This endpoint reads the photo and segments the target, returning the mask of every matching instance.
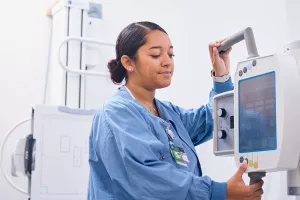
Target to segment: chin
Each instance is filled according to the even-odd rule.
[[[157,84],[157,89],[160,89],[165,88],[171,85],[171,80],[167,81],[161,82]]]

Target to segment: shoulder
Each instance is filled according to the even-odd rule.
[[[171,102],[169,101],[162,101],[157,99],[157,101],[163,108],[164,106],[164,109],[171,113],[176,114],[174,113],[178,114],[178,109],[179,107]]]
[[[113,97],[108,99],[103,103],[101,108],[99,108],[94,117],[93,124],[93,131],[96,135],[106,138],[104,137],[112,136],[117,137],[121,137],[120,134],[126,132],[130,132],[131,134],[133,128],[143,128],[147,127],[145,116],[137,104],[133,101],[129,99],[120,97]]]
[[[125,99],[117,96],[113,96],[105,101],[101,106],[96,112],[93,118],[92,125],[92,132],[95,137],[106,137],[110,135],[114,132],[114,129],[125,129],[126,126],[129,126],[133,124],[140,119],[139,113],[133,104]]]
[[[95,115],[95,119],[96,121],[100,120],[100,119],[105,121],[107,123],[111,123],[108,121],[115,120],[119,120],[124,121],[126,117],[126,121],[130,121],[128,120],[141,116],[139,107],[134,102],[133,100],[127,99],[117,95],[114,96],[106,100],[102,105],[97,111]]]
[[[114,96],[106,101],[103,105],[103,107],[102,109],[105,115],[124,115],[132,113],[138,114],[140,109],[137,104],[134,100],[125,98],[118,96]]]

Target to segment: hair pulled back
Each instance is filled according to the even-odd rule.
[[[127,72],[121,62],[121,56],[126,55],[135,61],[138,49],[146,43],[146,35],[152,30],[159,30],[166,33],[166,31],[158,25],[152,22],[141,22],[133,23],[124,28],[119,35],[117,39],[115,48],[116,54],[116,58],[109,61],[107,66],[109,70],[111,79],[115,84],[121,84],[124,79],[124,77],[127,82],[128,75],[127,77]]]

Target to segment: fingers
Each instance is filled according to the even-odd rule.
[[[214,47],[213,50],[214,57],[218,55],[219,53],[217,47]]]
[[[219,47],[221,45],[222,41],[218,41],[210,43],[209,44],[209,49],[211,49],[215,47]]]
[[[215,44],[219,46],[220,46],[223,41],[227,39],[225,38],[223,39],[217,40],[213,43]]]
[[[246,160],[244,160],[242,164],[241,163],[240,167],[237,172],[236,175],[240,176],[244,175],[243,174],[246,170],[248,165]]]
[[[223,60],[225,63],[226,69],[229,70],[229,53],[231,52],[232,48],[233,47],[231,47],[224,52],[225,53],[219,54],[218,48],[226,38],[220,40],[218,40],[214,42],[208,44],[209,51],[211,62],[213,65],[214,66],[219,66],[220,61]]]
[[[262,196],[264,192],[262,188],[262,187],[264,183],[265,182],[261,181],[257,183],[249,186],[249,190],[248,197],[251,199],[258,200],[256,199],[261,199],[261,195]]]
[[[263,193],[263,189],[258,189],[260,190],[255,191],[254,194],[255,197],[259,197],[263,195],[264,191]]]
[[[215,48],[219,47],[224,40],[225,39],[221,40],[217,40],[219,41],[209,43],[208,48],[209,48],[210,56],[213,62],[213,58],[214,48]]]
[[[261,189],[264,183],[263,179],[262,181],[259,182],[249,186],[250,190],[254,192]]]
[[[224,39],[218,40],[215,42],[221,43],[227,39],[228,38],[222,38]]]
[[[259,191],[258,189],[255,193],[254,191],[254,194],[247,198],[250,200],[261,200],[261,198],[263,194],[263,190],[261,188]]]
[[[223,56],[228,56],[232,50],[232,47],[231,47],[224,52],[226,53],[223,53]]]
[[[251,197],[247,198],[242,200],[261,200],[263,198],[259,197]]]
[[[261,197],[250,197],[246,198],[243,198],[243,200],[261,200],[263,198]]]
[[[211,42],[208,46],[211,60],[213,63],[213,45]]]
[[[210,43],[208,47],[209,49],[210,57],[212,62],[214,62],[213,51],[214,48],[218,46],[217,45],[216,43]]]

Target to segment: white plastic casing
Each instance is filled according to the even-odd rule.
[[[299,148],[300,134],[298,133],[299,127],[299,119],[300,107],[299,103],[300,97],[300,89],[298,88],[300,84],[296,61],[292,56],[280,55],[268,55],[270,56],[260,57],[239,62],[235,75],[234,94],[234,114],[235,150],[235,158],[236,164],[238,168],[242,160],[248,159],[248,167],[247,172],[260,171],[271,172],[284,170],[295,169],[297,166],[299,158]],[[275,114],[276,146],[273,150],[257,151],[242,153],[240,152],[239,141],[239,108],[239,83],[244,80],[265,74],[268,73],[275,73]],[[244,72],[244,68],[247,68],[246,73]]]
[[[213,130],[213,149],[214,155],[219,156],[233,156],[234,154],[234,131],[233,127],[230,126],[231,121],[234,114],[234,90],[226,92],[214,96],[213,101],[213,117],[214,121]],[[225,131],[225,138],[219,138],[218,135],[220,131]],[[224,116],[219,117],[218,113],[220,109],[224,109],[225,113]]]

